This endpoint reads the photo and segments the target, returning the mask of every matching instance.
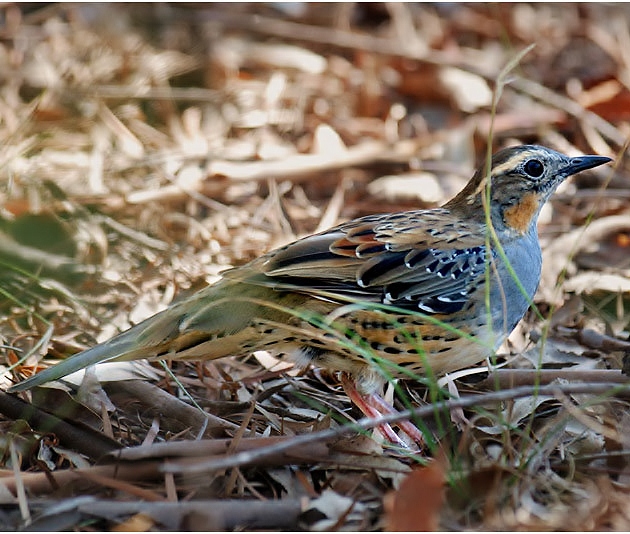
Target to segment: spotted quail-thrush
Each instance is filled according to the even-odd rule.
[[[611,159],[598,156],[568,157],[546,147],[527,145],[502,150],[493,157],[489,174],[484,168],[479,169],[463,190],[443,207],[359,218],[281,247],[245,265],[225,272],[223,279],[103,343],[71,357],[10,388],[12,392],[25,390],[97,363],[114,360],[163,359],[207,360],[271,349],[290,356],[297,362],[349,373],[354,383],[346,381],[347,391],[368,415],[376,415],[384,407],[375,395],[385,376],[401,376],[428,371],[438,375],[475,364],[493,353],[522,318],[539,284],[542,261],[536,226],[539,211],[558,185],[571,175],[606,163]]]

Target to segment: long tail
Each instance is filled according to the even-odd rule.
[[[142,325],[142,323],[104,343],[95,346],[89,349],[75,355],[19,383],[12,386],[7,391],[11,393],[24,391],[43,384],[50,381],[56,380],[74,372],[95,364],[110,361],[115,359],[121,355],[133,350],[134,340],[135,336],[133,330]]]
[[[107,341],[75,355],[9,388],[8,392],[19,392],[55,380],[91,365],[111,361],[127,361],[145,358],[152,359],[170,358],[206,360],[219,358],[242,351],[243,341],[252,336],[249,326],[254,316],[266,316],[270,311],[251,303],[251,299],[268,299],[274,294],[272,289],[242,284],[232,281],[223,281],[205,289],[151,317]]]

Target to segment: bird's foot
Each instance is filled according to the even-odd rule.
[[[341,373],[341,383],[346,393],[350,399],[361,411],[367,418],[377,418],[386,415],[398,414],[397,410],[376,393],[367,394],[363,394],[359,392],[353,380],[345,373]],[[421,431],[412,423],[408,420],[397,421],[396,426],[409,437],[411,441],[419,445],[424,445],[424,437]],[[377,427],[378,431],[390,442],[398,446],[408,449],[410,445],[397,434],[389,423],[383,423]]]

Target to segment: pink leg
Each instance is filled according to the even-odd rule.
[[[419,444],[424,444],[424,438],[422,432],[412,423],[408,420],[401,420],[395,424],[403,431],[415,442]],[[366,402],[371,402],[380,413],[384,415],[394,414],[398,413],[395,409],[378,394],[371,394]]]
[[[377,394],[364,395],[357,390],[355,384],[346,373],[341,373],[341,379],[342,385],[346,393],[352,402],[369,418],[374,418],[379,417],[384,414],[396,414],[396,410]],[[419,444],[425,443],[421,432],[411,423],[407,420],[396,423],[412,440]],[[385,424],[379,425],[378,429],[390,442],[400,446],[408,447],[395,432],[389,424]]]

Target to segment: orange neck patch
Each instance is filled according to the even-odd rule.
[[[504,221],[506,225],[521,234],[526,234],[534,217],[538,212],[540,204],[540,198],[538,194],[532,193],[528,193],[524,195],[519,203],[509,207],[504,212]]]

